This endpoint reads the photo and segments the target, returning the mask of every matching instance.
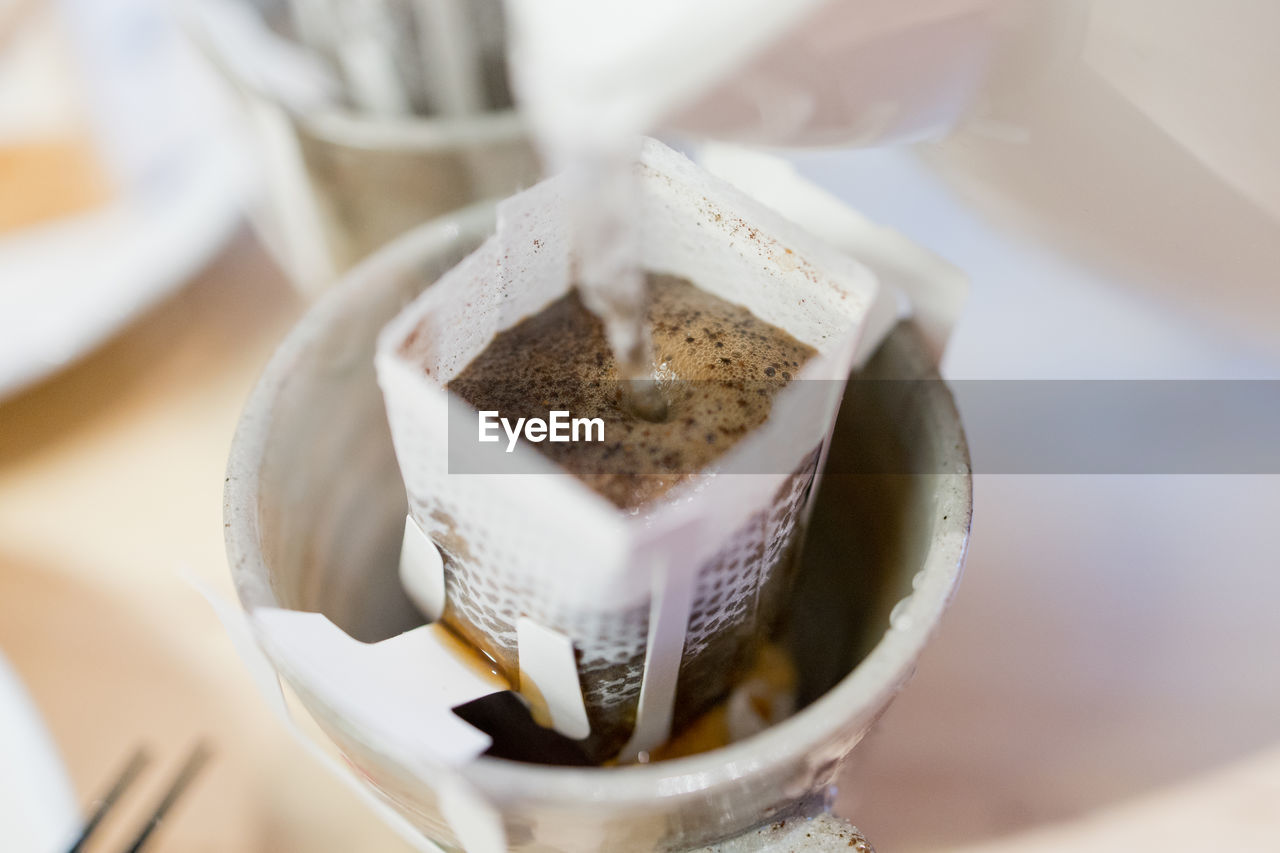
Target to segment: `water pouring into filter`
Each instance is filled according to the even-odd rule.
[[[548,66],[538,60],[555,41],[539,37],[543,52],[522,52],[522,4],[513,3],[515,79],[556,176],[499,206],[498,233],[414,302],[385,330],[379,345],[378,374],[410,503],[400,572],[423,610],[482,652],[529,704],[534,717],[578,744],[591,762],[643,760],[733,688],[782,609],[839,398],[869,323],[873,337],[883,332],[884,305],[895,303],[867,269],[640,133],[658,118],[659,99],[593,115],[586,126],[568,114],[564,96],[547,96]],[[461,460],[457,437],[474,433],[475,410],[449,388],[499,337],[573,292],[598,317],[615,365],[618,411],[658,425],[668,422],[670,385],[658,378],[667,353],[654,351],[649,273],[679,277],[812,349],[811,361],[759,365],[767,377],[798,381],[777,391],[769,415],[726,452],[683,474],[672,492],[623,512],[525,443],[516,448],[518,472],[499,467],[485,447],[467,448],[476,458]],[[770,17],[736,39],[722,39],[710,66],[730,65],[754,48],[756,38],[785,24]],[[539,21],[556,21],[555,10],[538,7]]]
[[[428,608],[487,654],[561,734],[580,740],[593,760],[641,761],[728,691],[780,611],[839,397],[869,320],[877,337],[894,301],[865,269],[655,143],[640,138],[685,98],[760,48],[761,40],[804,18],[818,3],[743,17],[741,8],[714,10],[701,26],[727,15],[750,24],[727,29],[691,62],[673,62],[633,99],[583,96],[582,87],[643,75],[682,38],[702,45],[705,29],[667,26],[684,15],[675,3],[633,9],[608,24],[598,17],[618,11],[607,4],[508,4],[514,84],[548,164],[558,176],[501,207],[497,236],[428,291],[384,333],[377,365],[413,516],[406,535],[430,539],[443,554],[424,571],[411,558],[401,566],[414,585],[431,587],[440,601]],[[738,306],[817,350],[813,364],[795,365],[797,387],[779,392],[773,412],[742,444],[704,467],[671,496],[621,515],[580,482],[555,476],[555,465],[543,465],[537,478],[460,471],[449,450],[470,412],[448,393],[450,384],[499,336],[573,290],[600,322],[615,363],[619,410],[659,425],[672,413],[669,386],[659,379],[667,354],[654,349],[648,273],[674,274]],[[566,74],[565,55],[592,68],[592,75]],[[824,399],[800,401],[803,387],[824,388]],[[792,365],[761,366],[773,377]],[[424,546],[406,542],[407,555]]]

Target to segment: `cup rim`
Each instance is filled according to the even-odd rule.
[[[859,709],[878,712],[905,683],[958,585],[966,553],[972,517],[972,479],[968,447],[955,403],[944,383],[930,383],[936,390],[937,423],[945,438],[946,458],[938,479],[939,498],[934,509],[934,531],[922,565],[913,579],[913,593],[896,607],[889,627],[866,656],[830,690],[791,717],[747,739],[707,752],[646,765],[580,768],[530,764],[483,756],[457,769],[459,774],[492,797],[621,804],[699,796],[706,790],[762,774],[801,757],[837,732]],[[270,576],[259,542],[259,476],[277,400],[295,364],[308,348],[356,305],[367,282],[417,267],[423,258],[444,251],[461,238],[483,237],[493,227],[494,202],[481,202],[426,223],[393,240],[348,271],[339,283],[299,320],[272,356],[245,405],[232,442],[224,491],[225,542],[234,582],[242,607],[281,606],[271,587]]]

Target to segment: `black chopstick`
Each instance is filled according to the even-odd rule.
[[[152,834],[210,758],[211,753],[205,741],[200,741],[195,745],[152,814],[131,845],[126,849],[127,853],[140,853]]]
[[[69,849],[67,853],[79,853],[107,813],[131,785],[149,762],[149,757],[144,749],[138,748],[134,752],[125,766],[106,793],[98,802],[93,812],[84,825],[79,835]]]

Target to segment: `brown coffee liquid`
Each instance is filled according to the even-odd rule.
[[[651,501],[716,460],[768,417],[774,396],[817,351],[743,308],[704,291],[678,276],[649,274],[648,326],[654,355],[654,375],[666,405],[665,415],[658,423],[631,410],[600,320],[584,307],[575,290],[499,335],[448,386],[479,410],[494,410],[513,423],[518,418],[547,418],[550,410],[568,411],[573,418],[602,418],[605,441],[531,444],[620,508],[631,510]]]

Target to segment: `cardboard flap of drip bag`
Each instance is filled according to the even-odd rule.
[[[450,424],[475,434],[474,415],[444,388],[499,333],[569,292],[574,261],[569,235],[565,176],[550,179],[499,205],[497,233],[406,308],[384,331],[378,343],[377,366],[398,457],[416,519],[431,538],[467,535],[471,542],[502,549],[493,558],[541,594],[606,610],[643,603],[651,595],[653,566],[660,562],[666,571],[691,571],[724,543],[720,540],[766,506],[781,483],[829,433],[842,389],[881,291],[876,276],[860,263],[660,143],[646,139],[636,169],[640,198],[637,216],[643,266],[649,271],[681,276],[711,294],[740,305],[819,351],[776,398],[768,421],[721,458],[714,467],[647,511],[630,517],[522,443],[510,455],[494,444],[481,449],[505,455],[503,473],[463,474],[449,447]],[[670,527],[684,526],[692,515],[703,519],[703,538],[639,566],[635,555],[659,549]]]
[[[336,641],[359,645],[321,615],[261,608],[251,616],[190,573],[184,573],[184,579],[213,609],[264,701],[284,727],[318,766],[338,779],[409,845],[422,853],[439,853],[440,848],[429,840],[403,816],[396,811],[327,749],[316,742],[298,725],[285,699],[277,668],[282,662],[275,655],[275,644],[267,640],[265,634],[273,634],[284,639],[285,644],[301,650],[302,658],[321,666],[323,659],[319,650],[312,652],[301,638],[317,630],[342,636]],[[478,801],[482,807],[489,808],[458,775],[439,771],[434,778],[438,791],[457,789],[456,797]],[[339,664],[323,678],[325,683],[341,683],[341,695],[352,696]],[[403,680],[403,672],[392,671],[391,678]],[[483,737],[482,733],[472,730],[472,737]],[[369,712],[376,714],[381,710],[370,706]],[[320,699],[327,702],[331,697],[326,694]]]

